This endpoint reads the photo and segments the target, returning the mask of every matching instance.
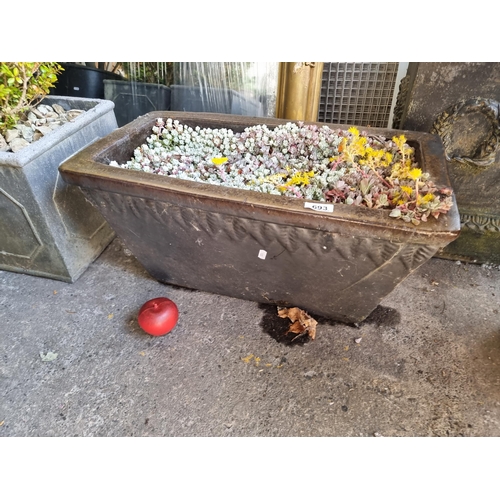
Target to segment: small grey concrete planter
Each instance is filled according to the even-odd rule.
[[[364,320],[402,280],[459,235],[460,223],[456,206],[438,219],[416,226],[389,217],[388,211],[338,204],[331,213],[316,212],[304,206],[304,200],[190,181],[109,166],[109,161],[126,162],[150,134],[157,118],[172,118],[192,127],[229,128],[238,133],[248,126],[264,123],[271,127],[287,120],[204,113],[166,112],[150,113],[117,130],[74,156],[60,166],[61,175],[67,182],[81,186],[84,192],[96,205],[127,246],[153,277],[162,282],[264,303],[300,307],[311,313],[350,323]],[[419,164],[438,185],[449,186],[443,147],[439,137],[427,133],[407,132],[408,143],[415,148]],[[391,130],[358,127],[372,134],[390,136]],[[336,128],[349,128],[332,124]]]
[[[67,282],[74,282],[104,249],[114,237],[114,233],[98,211],[87,201],[79,188],[66,184],[59,175],[58,168],[62,162],[89,144],[105,136],[117,128],[112,102],[85,98],[51,96],[45,99],[43,103],[52,104],[56,103],[67,109],[84,109],[86,112],[37,141],[17,152],[0,152],[0,269],[56,279]]]

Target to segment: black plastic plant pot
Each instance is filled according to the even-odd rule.
[[[242,93],[233,90],[231,93],[231,114],[260,117],[261,116],[265,116],[265,111],[263,103],[256,99],[247,96]]]
[[[171,109],[176,111],[189,112],[232,113],[232,90],[225,88],[202,87],[178,85],[171,85]]]
[[[55,86],[49,94],[59,96],[69,96],[100,99],[104,99],[104,79],[119,81],[125,79],[120,75],[112,72],[77,64],[65,63],[60,63],[64,70],[59,76]]]
[[[104,91],[105,99],[115,102],[115,114],[117,121],[119,127],[131,122],[138,117],[153,111],[169,110],[171,102],[171,89],[165,85],[153,83],[146,83],[130,81],[104,80]]]
[[[263,104],[259,101],[242,93],[226,88],[200,87],[177,85],[171,85],[171,105],[169,109],[177,111],[190,112],[204,112],[241,115],[248,116],[265,116],[265,110]]]
[[[349,323],[357,323],[366,318],[399,283],[458,236],[460,228],[458,211],[455,205],[447,214],[417,226],[389,217],[386,210],[339,204],[329,213],[313,211],[300,199],[212,185],[109,166],[109,160],[125,163],[150,134],[157,118],[172,118],[192,127],[229,128],[238,133],[246,127],[264,123],[271,127],[287,120],[201,113],[158,112],[148,114],[121,128],[77,154],[60,166],[60,172],[65,180],[80,187],[151,275],[161,282],[279,306],[298,306],[310,313]],[[425,133],[405,132],[409,144],[414,147],[420,167],[429,173],[437,185],[449,186],[442,144],[438,137]],[[393,136],[393,130],[357,127],[372,134]]]

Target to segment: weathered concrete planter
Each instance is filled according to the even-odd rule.
[[[114,233],[98,211],[89,203],[77,187],[66,184],[61,178],[58,171],[59,164],[90,143],[106,135],[117,128],[112,102],[90,99],[63,97],[51,97],[43,101],[49,104],[58,103],[66,109],[83,109],[87,111],[76,119],[16,153],[0,151],[0,269],[56,279],[68,282],[74,282],[113,239]]]
[[[138,119],[88,147],[61,165],[60,173],[67,182],[81,186],[125,243],[154,278],[162,282],[265,303],[300,307],[311,313],[351,323],[362,321],[398,283],[458,236],[460,224],[456,206],[447,215],[417,226],[389,218],[387,211],[335,204],[333,213],[319,213],[304,207],[304,200],[295,199],[165,177],[108,166],[109,159],[124,163],[150,133],[156,119],[171,117],[191,126],[230,128],[240,132],[247,126],[263,123],[270,125],[286,122],[282,120],[202,113],[154,112]],[[408,143],[415,148],[420,165],[440,184],[449,185],[441,140],[432,134],[407,132]],[[390,135],[391,130],[369,129],[372,133]]]

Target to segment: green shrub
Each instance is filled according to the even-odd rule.
[[[3,132],[14,127],[25,113],[39,103],[41,99],[47,95],[57,80],[59,74],[64,70],[59,64],[51,62],[0,62],[0,132]]]

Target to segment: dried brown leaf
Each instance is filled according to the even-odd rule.
[[[295,333],[299,334],[303,333],[306,329],[306,328],[303,324],[298,321],[295,321],[289,328],[287,332],[288,333]]]
[[[289,318],[292,324],[286,333],[290,333],[303,334],[307,333],[310,338],[314,341],[316,334],[316,329],[317,321],[314,319],[307,313],[299,308],[296,307],[292,308],[288,308],[278,309],[278,315],[283,318]]]

